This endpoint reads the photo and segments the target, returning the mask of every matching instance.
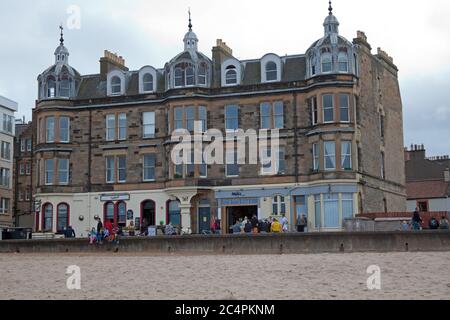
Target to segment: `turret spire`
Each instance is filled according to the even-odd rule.
[[[191,18],[191,14],[190,7],[188,12],[189,14],[189,23],[188,28],[189,26],[189,31],[192,31],[192,27],[193,27]]]
[[[333,15],[333,11],[332,2],[331,0],[329,2],[329,6],[328,11],[329,9],[329,15]]]
[[[64,29],[62,24],[61,23],[59,27],[61,31],[60,43],[63,47],[64,44],[64,38],[63,31]]]

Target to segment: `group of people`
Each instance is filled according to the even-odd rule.
[[[257,216],[253,215],[251,219],[246,218],[237,220],[233,226],[231,227],[233,234],[237,234],[244,233],[248,234],[271,233],[280,233],[289,231],[289,226],[288,219],[283,215],[280,219],[274,218],[270,218],[262,220],[258,220]]]
[[[97,218],[97,228],[93,228],[89,233],[89,238],[90,244],[103,244],[104,241],[112,243],[118,245],[119,241],[120,228],[111,220],[106,220],[104,224],[102,222],[100,218]]]
[[[414,230],[415,231],[422,230],[423,228],[422,226],[423,222],[418,209],[416,209],[410,222],[406,221],[403,221],[401,225],[401,230],[404,231]],[[439,221],[436,217],[432,217],[429,221],[428,226],[430,230],[449,230],[449,226],[450,227],[448,218],[447,218],[444,214]]]

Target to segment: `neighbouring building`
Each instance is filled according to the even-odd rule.
[[[406,204],[402,107],[397,68],[390,56],[380,49],[373,55],[365,34],[359,31],[352,43],[339,34],[339,24],[331,6],[323,25],[323,36],[302,53],[285,57],[270,53],[256,59],[238,61],[230,47],[220,39],[212,49],[212,58],[198,51],[198,38],[189,19],[189,28],[183,40],[184,49],[161,68],[148,65],[134,71],[127,69],[124,58],[106,51],[100,62],[100,74],[82,75],[69,63],[69,50],[65,47],[63,35],[54,54],[55,62],[38,77],[39,95],[33,114],[35,185],[37,230],[57,232],[72,224],[78,235],[86,235],[88,230],[96,225],[95,218],[110,219],[123,226],[133,223],[137,227],[171,222],[195,233],[208,230],[213,215],[221,220],[222,232],[227,233],[236,219],[255,214],[261,219],[286,214],[293,228],[300,213],[309,216],[309,230],[342,230],[343,220],[361,212],[404,211]],[[225,132],[237,129],[280,129],[281,148],[277,158],[280,165],[277,175],[267,175],[265,166],[230,163],[223,165],[175,165],[169,158],[174,145],[171,141],[172,130],[184,128],[192,132],[195,120],[202,122],[203,130],[214,128]],[[228,141],[226,154],[228,159],[236,159],[236,146]]]
[[[450,212],[450,156],[443,156],[428,158],[426,156],[426,151],[424,145],[412,145],[410,149],[405,149],[406,184],[407,196],[407,207],[408,211],[413,211],[417,208],[422,212]]]
[[[13,168],[13,155],[14,133],[14,115],[18,108],[18,104],[0,95],[0,177],[0,227],[13,227],[12,211],[13,185],[12,176]]]
[[[13,210],[15,225],[16,227],[27,228],[34,228],[35,224],[35,213],[33,203],[33,191],[32,187],[33,169],[33,127],[31,122],[26,123],[24,119],[16,119],[15,129],[16,135],[14,143],[14,168],[13,172],[14,180],[14,199]]]

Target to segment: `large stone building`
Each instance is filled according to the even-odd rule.
[[[16,132],[14,144],[14,168],[13,172],[14,190],[14,195],[13,210],[15,225],[16,227],[27,228],[33,228],[35,224],[35,215],[33,201],[33,161],[34,157],[33,152],[33,126],[31,122],[27,123],[23,120],[16,120],[15,131]]]
[[[183,41],[184,49],[160,69],[149,65],[133,72],[128,69],[123,58],[107,51],[100,61],[100,74],[81,75],[69,63],[69,51],[64,45],[63,36],[55,52],[55,63],[38,77],[39,95],[33,114],[35,137],[35,198],[41,205],[36,207],[36,230],[58,232],[70,223],[81,236],[94,225],[96,216],[113,220],[123,226],[134,222],[136,226],[171,222],[195,233],[208,229],[212,216],[220,218],[223,232],[238,218],[255,214],[262,218],[286,214],[293,227],[299,214],[308,214],[310,230],[340,230],[344,219],[361,212],[405,211],[402,105],[396,68],[391,57],[381,50],[374,55],[364,33],[359,31],[352,43],[339,34],[339,23],[330,5],[329,12],[323,25],[324,35],[302,54],[285,56],[269,53],[258,59],[240,61],[233,56],[233,51],[220,39],[212,50],[212,58],[198,51],[198,37],[193,31],[191,22]],[[171,134],[174,129],[193,129],[194,120],[202,121],[203,129],[214,128],[225,132],[236,129],[280,129],[279,171],[274,175],[265,175],[265,165],[244,164],[206,165],[175,165],[171,160]],[[232,160],[236,157],[234,144],[225,151]]]
[[[14,132],[14,114],[18,108],[18,104],[4,97],[0,96],[0,227],[9,227],[13,226],[12,213],[13,185],[12,177],[13,167],[13,154]]]

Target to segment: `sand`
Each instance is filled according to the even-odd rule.
[[[78,255],[44,255],[0,254],[0,299],[121,299],[158,300],[165,299],[174,300],[185,299],[194,300],[213,299],[230,300],[333,299],[441,299],[450,300],[450,253],[411,253],[363,254],[346,254],[235,256],[167,256],[121,255],[82,256]],[[81,290],[68,290],[66,284],[67,279],[66,270],[69,265],[78,265],[81,269]],[[370,275],[366,273],[369,265],[378,265],[381,269],[381,290],[367,290],[367,280]]]

